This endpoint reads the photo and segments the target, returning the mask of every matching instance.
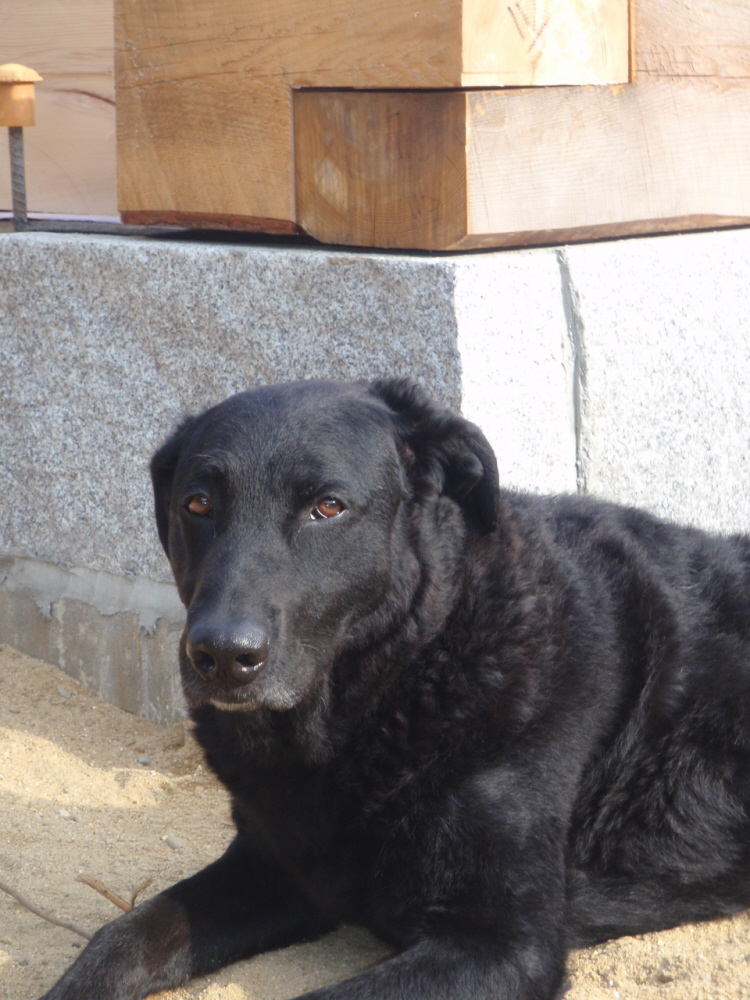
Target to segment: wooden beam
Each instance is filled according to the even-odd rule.
[[[234,0],[179,0],[165,5],[141,0],[116,0],[116,47],[119,203],[126,221],[178,221],[200,225],[243,225],[247,228],[296,228],[291,93],[298,88],[453,88],[475,84],[501,86],[616,82],[628,79],[628,33],[627,0],[512,0],[508,4],[485,0],[265,0],[240,5]]]
[[[261,89],[227,84],[225,74],[206,74],[178,82],[167,79],[146,87],[117,85],[118,195],[121,214],[125,222],[148,224],[162,222],[213,228],[231,227],[280,232],[296,232],[292,184],[291,90],[274,82]]]
[[[629,86],[545,88],[444,93],[444,102],[465,101],[465,152],[458,153],[453,142],[434,153],[445,169],[455,174],[455,155],[459,155],[465,180],[466,204],[445,206],[451,217],[442,220],[442,232],[454,232],[464,223],[461,238],[437,244],[432,238],[434,225],[397,207],[398,227],[394,226],[389,206],[426,203],[425,194],[417,201],[404,182],[411,175],[407,165],[400,165],[400,193],[383,189],[378,204],[358,205],[360,184],[349,186],[347,163],[359,154],[336,140],[315,148],[311,163],[302,147],[296,157],[298,215],[306,230],[322,240],[359,243],[389,247],[441,249],[524,245],[750,223],[750,10],[744,0],[639,0],[635,11],[634,80]],[[386,142],[368,105],[373,96],[362,92],[354,98],[330,94],[295,99],[295,126],[304,134],[303,116],[334,117],[336,101],[345,101],[350,116],[349,135],[359,135],[359,121],[368,121],[371,154],[377,162],[379,145]],[[325,159],[337,164],[339,201],[350,200],[350,238],[327,190],[313,191],[315,177],[327,174]],[[420,114],[412,97],[393,93],[388,98],[390,115]]]
[[[466,236],[457,246],[514,245],[520,240],[516,234],[538,231],[553,241],[699,228],[750,221],[750,89],[735,89],[720,93],[687,87],[679,80],[663,80],[648,86],[503,93],[477,92],[467,95],[470,143],[467,153],[468,222]]]
[[[330,243],[354,243],[365,246],[451,246],[465,237],[467,225],[467,179],[465,152],[467,102],[462,92],[295,91],[294,100],[295,142],[298,167],[296,176],[297,220],[305,231]]]
[[[295,129],[297,136],[297,216],[304,229],[321,241],[380,247],[454,250],[490,246],[507,246],[726,225],[750,221],[750,87],[719,91],[686,87],[682,81],[663,80],[645,87],[524,89],[509,91],[455,91],[436,94],[312,91],[295,94]]]

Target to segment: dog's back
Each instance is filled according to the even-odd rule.
[[[721,537],[667,523],[644,512],[581,497],[533,498],[522,496],[509,499],[525,534],[539,550],[537,574],[547,558],[558,564],[572,603],[567,625],[577,630],[579,664],[589,656],[590,690],[599,687],[601,717],[611,720],[582,775],[569,835],[571,941],[580,944],[737,911],[750,904],[750,539],[746,536]]]

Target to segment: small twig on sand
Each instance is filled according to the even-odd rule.
[[[153,883],[153,878],[147,878],[134,889],[131,895],[130,908],[132,909],[139,894],[147,888]]]
[[[154,882],[152,878],[148,878],[138,885],[132,892],[130,902],[125,900],[98,880],[86,875],[79,875],[76,880],[87,885],[99,893],[112,903],[127,913],[134,907],[137,896]]]
[[[69,930],[73,932],[87,940],[91,940],[92,935],[87,932],[74,923],[60,919],[48,913],[30,902],[14,889],[0,879],[0,889],[16,899],[20,904],[31,912],[43,919],[53,924]]]
[[[99,893],[116,906],[127,913],[133,906],[130,904],[99,881],[87,875],[77,875],[76,880],[87,885]]]

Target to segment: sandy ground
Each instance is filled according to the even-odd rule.
[[[91,932],[121,911],[76,878],[82,874],[98,879],[125,899],[146,878],[154,879],[142,899],[198,869],[218,855],[233,836],[226,796],[204,769],[186,725],[163,730],[100,701],[57,669],[0,645],[0,878],[39,906]],[[613,942],[570,956],[568,1000],[750,1000],[750,916],[746,916]],[[384,946],[359,929],[345,928],[316,943],[264,955],[192,983],[190,987],[162,994],[163,1000],[283,1000],[377,963],[388,953]],[[78,953],[85,940],[34,915],[0,891],[0,1000],[33,1000],[43,994]]]

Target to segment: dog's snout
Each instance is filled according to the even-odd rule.
[[[265,628],[254,622],[246,621],[230,625],[210,622],[197,624],[191,629],[186,641],[186,652],[194,668],[201,678],[221,685],[226,688],[237,687],[251,682],[264,665],[269,655],[269,638]]]

